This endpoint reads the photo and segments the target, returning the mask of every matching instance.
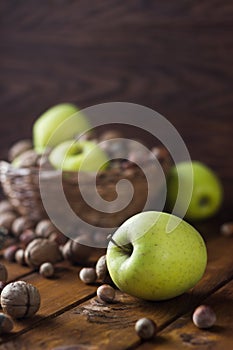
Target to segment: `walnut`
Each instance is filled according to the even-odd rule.
[[[55,263],[61,260],[62,260],[62,256],[61,252],[57,243],[53,241],[51,241],[45,238],[36,238],[27,245],[24,255],[26,264],[33,267],[38,268],[42,263],[47,262]]]
[[[74,263],[78,263],[82,264],[84,262],[88,260],[91,255],[92,251],[93,253],[93,248],[85,245],[83,245],[73,240],[69,240],[63,247],[62,251],[64,259],[66,259],[71,262]]]
[[[33,316],[38,310],[40,306],[40,295],[38,289],[34,286],[24,281],[16,281],[18,282],[13,282],[6,285],[2,291],[1,296],[1,305],[5,313],[14,318],[21,318]]]

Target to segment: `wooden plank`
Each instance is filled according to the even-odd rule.
[[[137,319],[141,317],[150,317],[156,320],[160,330],[179,317],[192,309],[197,305],[213,291],[233,277],[232,255],[233,241],[219,236],[214,236],[208,243],[209,261],[207,270],[205,276],[193,290],[179,297],[172,300],[161,302],[148,302],[139,300],[122,293],[118,292],[116,303],[107,305],[100,304],[95,297],[82,304],[75,307],[57,317],[50,317],[45,320],[34,329],[19,336],[2,346],[4,350],[8,349],[12,346],[13,349],[44,349],[44,343],[48,344],[49,348],[64,344],[83,343],[88,344],[97,345],[103,349],[123,349],[127,346],[135,345],[139,344],[138,339],[134,331],[134,325]],[[41,292],[45,299],[42,310],[52,309],[50,304],[52,300],[58,300],[58,297],[65,298],[65,294],[74,289],[84,288],[77,279],[70,281],[67,276],[63,276],[67,281],[63,288],[59,292],[54,289],[53,295],[48,295],[51,287],[37,279],[33,283],[37,282]],[[26,321],[21,321],[21,329],[26,326]],[[16,329],[20,329],[18,322]],[[63,284],[61,278],[59,285]],[[76,301],[81,297],[77,295]]]
[[[159,335],[158,342],[155,338],[153,341],[144,344],[137,349],[148,350],[152,349],[152,344],[161,350],[180,349],[194,349],[202,350],[211,349],[215,350],[232,349],[233,341],[233,280],[218,291],[205,300],[203,304],[210,305],[216,313],[217,319],[216,323],[210,330],[201,330],[194,326],[192,319],[192,313],[187,314],[180,318],[170,325],[162,332]]]
[[[96,287],[94,286],[87,285],[81,282],[78,276],[81,267],[71,265],[65,262],[56,265],[56,272],[54,277],[49,279],[43,278],[36,272],[22,278],[20,279],[30,283],[37,287],[41,296],[41,305],[37,314],[29,319],[19,320],[15,321],[15,325],[13,334],[19,333],[33,327],[45,317],[51,316],[56,313],[57,314],[71,305],[79,303],[77,301],[87,298],[87,296],[91,297],[95,291]],[[0,339],[4,341],[4,338]]]
[[[31,273],[32,271],[32,269],[26,266],[23,266],[13,262],[8,262],[4,259],[1,259],[0,262],[6,266],[8,273],[8,282],[18,279],[22,278],[21,277]]]

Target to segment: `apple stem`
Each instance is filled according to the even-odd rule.
[[[123,246],[121,246],[113,239],[111,234],[110,233],[107,237],[108,240],[110,241],[116,246],[120,249],[124,251],[128,254],[130,251],[130,250]]]

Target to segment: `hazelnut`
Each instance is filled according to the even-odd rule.
[[[8,153],[8,158],[10,162],[11,162],[17,157],[21,154],[33,148],[32,141],[30,140],[24,139],[19,141],[14,144],[13,145],[10,149]]]
[[[44,263],[40,266],[39,273],[44,277],[49,278],[47,277],[52,277],[54,274],[54,267],[50,262],[46,262]]]
[[[38,268],[42,263],[47,262],[55,263],[63,259],[62,258],[62,257],[59,247],[56,242],[52,241],[47,240],[49,239],[43,238],[36,238],[27,245],[24,256],[25,256],[25,261],[27,265]]]
[[[148,318],[142,318],[138,320],[135,325],[135,330],[139,337],[144,340],[148,340],[153,338],[156,334],[157,330],[157,326],[155,322],[152,320]]]
[[[64,258],[73,263],[79,263],[81,264],[89,259],[90,256],[93,251],[93,250],[91,247],[83,245],[77,242],[72,240],[68,240],[66,244],[63,246],[63,250],[62,250]]]
[[[25,263],[24,250],[22,249],[18,249],[15,254],[15,260],[18,264],[23,265],[25,265]]]
[[[98,260],[96,264],[96,271],[97,277],[98,279],[104,281],[108,274],[108,271],[106,261],[106,255],[102,255],[104,256],[101,256]]]
[[[58,231],[53,231],[55,232],[51,232],[48,238],[49,240],[54,241],[60,246],[60,245],[63,246],[68,240],[68,238],[62,233]]]
[[[206,305],[202,305],[198,307],[197,307],[194,312],[192,318],[194,323],[196,327],[201,328],[209,328],[213,326],[215,324],[216,320],[216,315],[212,308]]]
[[[12,319],[7,315],[3,313],[0,313],[0,334],[8,333],[12,330],[14,325]]]
[[[99,287],[98,286],[97,292],[97,296],[99,300],[107,303],[111,303],[114,300],[115,296],[115,289],[111,287],[111,286],[107,284],[104,284]]]
[[[224,224],[220,227],[220,231],[223,236],[228,237],[233,237],[233,222],[228,222]]]
[[[26,217],[22,216],[17,218],[16,218],[12,224],[12,225],[11,229],[15,236],[19,236],[24,230],[33,228],[35,223]]]
[[[22,153],[16,158],[14,159],[15,165],[19,168],[26,168],[33,167],[37,166],[38,160],[40,156],[34,151],[36,150],[30,149]]]
[[[0,202],[0,214],[4,213],[5,212],[10,212],[14,211],[14,208],[13,207],[8,200],[4,200]]]
[[[15,255],[16,251],[20,248],[19,247],[15,245],[12,245],[8,247],[4,250],[3,255],[4,259],[10,262],[14,262],[15,260]]]
[[[87,284],[94,283],[96,281],[97,277],[95,269],[90,267],[91,268],[85,267],[80,270],[79,276],[81,280],[82,281]]]
[[[35,232],[33,231],[34,230],[29,229],[25,230],[20,236],[19,239],[22,244],[26,247],[30,242],[36,238]]]
[[[14,318],[21,318],[33,316],[38,310],[40,306],[40,295],[38,289],[34,286],[26,282],[22,281],[16,281],[18,282],[13,282],[6,285],[6,287],[2,290],[1,297],[1,304],[4,312],[5,312],[9,315]]]
[[[5,282],[7,281],[8,276],[8,272],[6,266],[4,264],[0,263],[0,281]]]
[[[12,225],[14,221],[17,217],[17,215],[13,212],[5,212],[0,215],[0,228],[1,226],[8,230],[10,230]]]
[[[51,233],[57,230],[50,220],[46,219],[43,220],[41,220],[37,225],[35,229],[35,232],[37,236],[48,238]]]

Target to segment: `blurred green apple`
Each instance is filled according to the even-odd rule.
[[[183,293],[193,287],[201,278],[205,270],[207,261],[207,254],[205,244],[200,234],[190,225],[176,216],[164,213],[150,211],[137,214],[126,221],[121,225],[113,235],[112,239],[109,243],[107,250],[107,264],[110,275],[113,281],[119,289],[131,295],[148,300],[163,300],[175,297]],[[168,231],[168,222],[170,228]]]
[[[188,220],[199,220],[207,218],[215,214],[221,205],[223,197],[223,191],[221,183],[216,174],[209,168],[200,162],[195,161],[193,162],[182,162],[172,168],[168,176],[167,183],[167,203],[169,211],[173,211],[172,210],[176,201],[179,186],[180,198],[176,205],[175,215],[179,215],[186,212],[185,217]],[[190,203],[186,200],[189,188],[193,188]],[[190,170],[193,170],[193,180],[190,176]],[[180,180],[180,185],[178,179],[178,177]]]
[[[57,169],[61,169],[65,171],[84,171],[93,172],[98,170],[102,170],[106,168],[108,163],[108,159],[104,151],[93,141],[81,141],[69,140],[60,144],[54,148],[51,152],[49,156],[49,160],[52,165]]]
[[[51,147],[52,148],[64,141],[74,138],[81,133],[86,130],[90,129],[90,125],[88,121],[85,116],[80,113],[77,114],[79,111],[75,105],[68,103],[63,103],[52,107],[49,109],[38,118],[34,124],[33,129],[33,141],[36,152],[40,154],[44,152],[47,147]]]

